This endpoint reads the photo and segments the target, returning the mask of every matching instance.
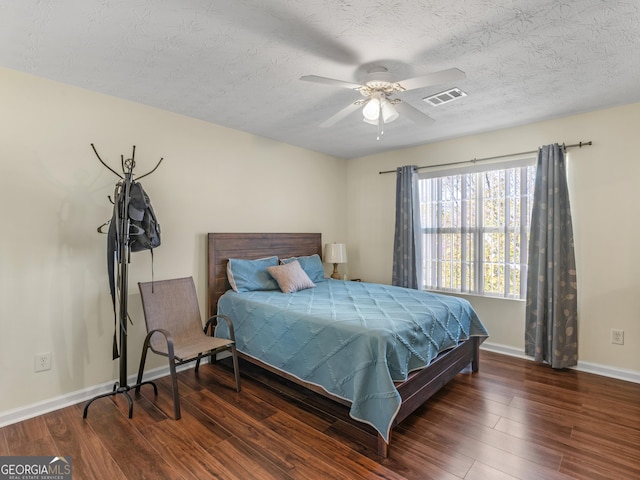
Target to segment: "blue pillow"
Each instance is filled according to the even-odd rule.
[[[268,273],[267,267],[279,265],[277,256],[264,258],[255,260],[238,259],[230,258],[227,265],[227,276],[232,289],[237,292],[244,292],[260,290],[279,290],[278,282]]]
[[[313,283],[325,281],[325,274],[323,265],[319,255],[315,254],[310,256],[293,257],[280,260],[283,265],[297,260],[304,271]]]

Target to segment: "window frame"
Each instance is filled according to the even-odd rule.
[[[526,298],[527,252],[531,212],[533,200],[537,159],[535,155],[528,154],[521,157],[478,164],[462,167],[439,168],[418,173],[420,207],[420,224],[418,228],[420,238],[425,239],[428,234],[439,234],[459,235],[460,251],[460,258],[455,260],[460,262],[460,279],[458,288],[448,288],[443,284],[441,263],[448,261],[442,255],[431,261],[428,241],[421,241],[419,247],[422,252],[422,265],[418,266],[423,289],[449,293],[457,293],[520,300]],[[503,222],[498,226],[487,226],[484,221],[483,209],[484,189],[476,184],[475,218],[476,226],[470,227],[461,223],[457,226],[446,227],[442,226],[430,227],[423,225],[426,217],[423,194],[423,181],[461,175],[482,173],[499,170],[505,170],[523,167],[533,167],[528,174],[521,168],[519,181],[520,185],[530,188],[526,197],[528,201],[519,201],[519,220],[513,228]],[[487,291],[485,283],[485,267],[489,263],[485,257],[486,233],[494,233],[506,235],[504,242],[504,254],[497,266],[503,269],[504,284],[502,293]],[[520,235],[517,244],[521,258],[516,262],[520,267],[520,283],[518,292],[509,292],[512,281],[512,267],[514,263],[510,257],[511,235]],[[460,207],[460,218],[466,218],[469,197],[464,190],[468,188],[468,182],[462,181],[461,188],[463,192],[459,199]],[[510,197],[511,182],[507,181],[503,190],[504,208],[503,220],[510,217]],[[438,218],[441,219],[442,211],[443,192],[441,184],[433,199],[439,204]],[[435,270],[435,280],[432,285],[427,276],[430,270]],[[431,246],[432,250],[442,249],[443,242]],[[475,268],[471,276],[468,270],[472,263]],[[483,175],[477,175],[476,182],[483,181]],[[428,262],[435,262],[435,267],[429,267]],[[473,247],[468,245],[471,240]]]

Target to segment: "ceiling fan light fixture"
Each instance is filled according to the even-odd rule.
[[[376,122],[373,124],[377,124],[377,121],[380,114],[380,99],[374,97],[369,100],[364,107],[362,111],[363,115],[365,121]]]
[[[392,122],[397,119],[399,115],[396,109],[391,102],[385,99],[381,103],[381,113],[383,117],[384,123],[388,123]]]

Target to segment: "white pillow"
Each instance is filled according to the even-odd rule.
[[[293,293],[297,291],[309,288],[312,288],[316,286],[302,268],[299,262],[296,260],[289,263],[276,266],[270,266],[266,269],[277,282],[282,292],[287,293]]]

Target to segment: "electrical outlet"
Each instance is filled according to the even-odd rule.
[[[623,330],[611,329],[611,343],[613,344],[620,345],[624,345],[624,332]]]
[[[34,358],[34,371],[39,372],[49,370],[51,369],[51,353],[49,352],[44,353],[36,354]]]

